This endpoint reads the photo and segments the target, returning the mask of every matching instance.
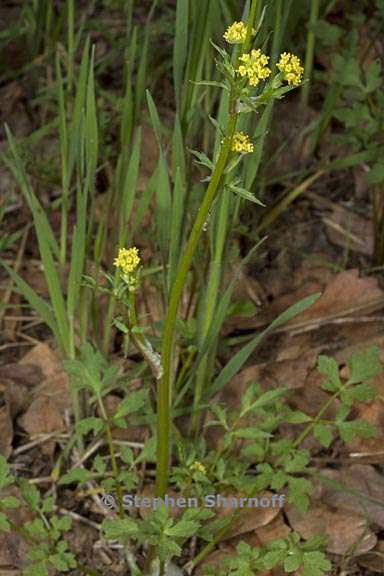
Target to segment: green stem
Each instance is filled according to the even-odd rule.
[[[116,483],[116,489],[118,508],[120,518],[124,518],[123,498],[123,494],[122,489],[119,478],[120,473],[116,458],[113,444],[113,440],[112,431],[109,422],[108,416],[103,402],[101,396],[98,400],[100,411],[105,422],[106,437],[111,458],[111,464],[113,473]]]
[[[188,271],[210,208],[218,190],[231,149],[232,139],[236,128],[237,116],[235,109],[235,101],[233,95],[229,103],[232,109],[229,117],[224,144],[222,148],[208,188],[198,213],[178,268],[170,296],[169,306],[164,329],[162,355],[163,375],[159,383],[158,398],[158,421],[157,425],[158,435],[157,468],[157,496],[164,497],[166,491],[168,476],[169,444],[170,417],[171,379],[172,352],[174,333],[178,309]]]

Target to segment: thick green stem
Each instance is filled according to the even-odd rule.
[[[170,414],[170,408],[172,373],[172,352],[174,332],[178,309],[184,287],[187,274],[191,265],[194,253],[210,208],[218,190],[231,149],[232,140],[236,127],[237,115],[234,107],[235,101],[231,98],[231,109],[226,132],[226,137],[219,156],[213,175],[198,213],[178,268],[174,284],[171,290],[168,312],[166,319],[163,338],[162,357],[163,375],[159,383],[158,396],[158,418],[157,485],[157,496],[164,497],[166,491],[168,476],[169,446]]]

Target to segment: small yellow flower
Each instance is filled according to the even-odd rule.
[[[123,247],[119,249],[118,257],[114,261],[115,266],[120,268],[124,275],[128,275],[132,273],[136,269],[140,262],[140,258],[138,254],[138,249],[135,247],[127,249]]]
[[[249,80],[250,85],[257,86],[261,80],[265,79],[271,74],[271,70],[267,66],[269,59],[269,57],[262,53],[260,49],[253,49],[250,53],[242,55],[239,60],[244,63],[239,66],[237,71],[242,77],[247,76]]]
[[[190,470],[193,471],[197,471],[203,473],[201,474],[206,474],[207,471],[205,466],[200,462],[199,461],[195,461],[190,467]]]
[[[229,43],[233,44],[242,43],[245,41],[247,32],[247,25],[243,22],[235,22],[227,28],[226,32],[224,33],[223,38]],[[254,28],[252,28],[252,34],[253,36],[257,33]]]
[[[289,53],[285,52],[280,55],[279,63],[277,63],[277,67],[283,74],[285,79],[289,85],[299,85],[301,82],[302,76],[304,72],[304,69],[301,65],[300,59],[296,56]]]
[[[236,133],[235,134],[232,141],[232,151],[242,153],[249,153],[253,152],[254,148],[253,144],[250,139],[248,135],[241,131]]]

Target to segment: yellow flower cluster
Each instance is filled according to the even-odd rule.
[[[199,461],[195,461],[190,467],[190,470],[193,471],[197,471],[203,473],[201,474],[206,474],[207,471],[205,466],[200,462]]]
[[[223,36],[224,39],[229,43],[233,44],[242,43],[245,41],[247,32],[247,25],[242,22],[235,22],[229,26]],[[256,34],[255,28],[252,28],[252,35]]]
[[[250,85],[257,86],[261,80],[265,79],[271,74],[271,70],[267,66],[269,59],[269,57],[262,53],[260,49],[253,49],[250,53],[242,55],[239,59],[243,64],[239,66],[237,71],[242,77],[247,76],[249,80]]]
[[[249,153],[253,152],[254,148],[253,144],[250,139],[248,135],[241,131],[236,133],[235,134],[232,141],[232,151],[242,153]]]
[[[277,67],[283,74],[285,79],[289,85],[299,85],[301,81],[304,70],[298,57],[289,53],[285,52],[280,55],[279,63],[277,63]]]
[[[127,275],[132,273],[136,269],[140,262],[140,258],[138,254],[138,249],[135,247],[129,249],[123,248],[119,249],[118,257],[114,261],[114,265],[122,270],[123,274]]]

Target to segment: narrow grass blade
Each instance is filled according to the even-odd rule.
[[[283,198],[278,201],[263,217],[255,230],[259,233],[263,231],[276,220],[297,197],[304,192],[317,180],[324,174],[324,170],[320,170],[313,174],[307,178],[292,190],[285,194]]]
[[[85,142],[86,160],[87,172],[86,176],[89,189],[92,193],[94,191],[95,179],[98,154],[98,132],[96,106],[94,75],[94,61],[95,45],[92,49],[91,59],[89,69],[87,86],[86,99],[85,135]]]
[[[199,351],[194,362],[194,366],[190,376],[184,387],[180,392],[175,401],[175,406],[178,406],[194,379],[202,360],[209,352],[215,344],[219,335],[222,326],[225,320],[233,292],[239,280],[240,274],[244,267],[245,267],[261,244],[267,239],[263,238],[251,249],[247,256],[243,259],[226,289],[224,293],[221,297],[218,304],[214,315],[205,338],[199,347]]]
[[[30,207],[34,221],[34,225],[37,236],[41,258],[44,268],[44,273],[47,284],[59,331],[61,337],[61,341],[65,343],[66,351],[68,351],[68,326],[63,295],[53,256],[53,246],[57,246],[56,242],[46,216],[30,185],[12,136],[7,126],[6,127],[7,136],[11,149],[14,156],[15,164],[9,163],[18,182]]]
[[[0,262],[4,267],[17,286],[20,292],[43,321],[52,331],[55,337],[64,351],[65,345],[61,338],[57,323],[56,323],[51,306],[34,291],[23,279],[23,278],[4,262]]]
[[[126,171],[121,192],[118,195],[120,199],[119,205],[120,215],[119,247],[125,245],[128,233],[128,226],[134,202],[138,175],[140,162],[141,144],[141,129],[138,129],[135,141]]]
[[[173,56],[173,75],[176,98],[176,102],[178,109],[180,106],[181,96],[181,92],[183,84],[183,74],[187,56],[188,46],[188,27],[189,21],[188,17],[189,11],[189,0],[177,0],[176,13],[175,34],[175,38]]]
[[[169,262],[168,277],[168,285],[171,286],[175,277],[180,250],[182,218],[183,218],[184,200],[184,194],[182,178],[180,169],[178,168],[176,172],[176,177],[173,191],[171,221],[172,223],[170,237]]]
[[[63,268],[66,260],[67,233],[68,225],[69,199],[69,186],[70,180],[68,156],[68,139],[66,118],[65,101],[60,59],[59,51],[56,54],[56,71],[58,98],[59,120],[59,137],[60,143],[61,165],[62,197],[61,223],[60,238],[60,263]]]
[[[180,174],[182,182],[185,186],[186,182],[186,167],[185,148],[179,115],[176,113],[173,132],[172,141],[172,172],[174,181],[178,169],[180,170]]]
[[[156,177],[156,172],[154,172],[149,181],[144,192],[143,192],[139,201],[138,207],[129,230],[129,234],[128,238],[132,239],[137,230],[140,226],[143,218],[149,207],[153,193],[155,192]]]
[[[17,150],[15,141],[7,124],[5,124],[5,129],[9,145],[14,159],[14,163],[9,160],[6,156],[2,156],[4,162],[13,174],[20,187],[26,201],[33,215],[39,214],[41,229],[43,232],[55,257],[59,258],[60,253],[58,244],[55,238],[50,225],[48,219],[31,187],[23,166],[20,156]]]
[[[135,109],[135,105],[133,93],[132,82],[133,64],[135,61],[137,37],[137,27],[134,27],[132,34],[125,67],[125,88],[123,105],[122,116],[120,127],[120,138],[121,150],[124,150],[130,143],[134,123]]]
[[[80,67],[75,100],[71,128],[70,148],[69,159],[69,174],[72,175],[75,163],[77,162],[82,169],[82,164],[79,160],[82,154],[81,146],[83,123],[83,118],[86,99],[87,85],[87,80],[89,65],[89,37],[84,46]]]

